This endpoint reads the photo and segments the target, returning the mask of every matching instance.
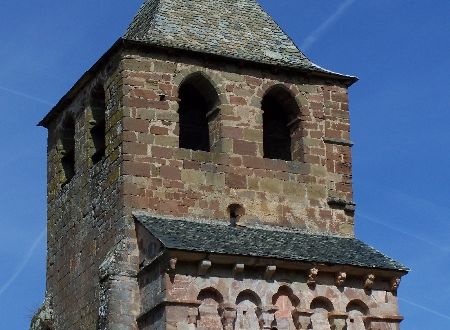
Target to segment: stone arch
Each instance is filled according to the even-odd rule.
[[[315,297],[311,303],[310,308],[313,312],[313,314],[311,317],[311,324],[313,329],[331,330],[329,319],[328,320],[329,313],[334,311],[334,307],[332,303],[328,298],[324,297]]]
[[[235,327],[235,330],[260,330],[258,316],[259,308],[261,305],[261,300],[258,295],[254,292],[250,290],[244,290],[239,293],[236,299],[236,305],[237,315]]]
[[[177,90],[177,97],[179,97],[179,88],[187,78],[194,74],[202,75],[206,79],[207,79],[212,86],[216,90],[218,97],[219,101],[218,106],[223,105],[228,103],[226,96],[226,91],[224,87],[224,82],[220,75],[210,71],[204,68],[189,68],[180,71],[176,76],[174,80],[174,84],[178,87]]]
[[[313,299],[310,305],[310,309],[314,310],[319,309],[321,309],[328,312],[332,312],[334,309],[333,302],[332,304],[331,300],[325,297],[317,297]]]
[[[369,325],[367,321],[365,321],[365,316],[369,315],[370,311],[368,306],[362,301],[358,299],[354,299],[349,302],[346,308],[346,312],[348,313],[348,317],[346,322],[346,326],[344,329],[350,330],[369,329]]]
[[[220,137],[220,122],[217,117],[219,110],[220,99],[217,90],[207,75],[201,71],[191,73],[182,80],[179,86],[178,92],[179,108],[179,147],[183,148],[202,151],[213,151]]]
[[[62,119],[62,124],[60,132],[61,156],[61,165],[63,173],[62,178],[62,184],[64,185],[70,182],[75,175],[75,135],[76,125],[74,117],[70,114]]]
[[[292,289],[288,285],[284,285],[279,288],[277,293],[272,297],[272,304],[276,306],[277,310],[275,313],[275,320],[276,328],[280,330],[287,330],[296,329],[298,321],[294,315],[297,307],[300,303],[299,298],[294,294]]]
[[[89,123],[89,130],[91,142],[91,146],[90,156],[93,163],[97,163],[102,160],[105,155],[106,145],[106,95],[103,82],[98,82],[93,88],[89,96],[89,113],[88,117]]]
[[[346,308],[347,313],[348,312],[352,310],[354,311],[358,311],[362,314],[365,315],[369,315],[370,311],[369,312],[369,307],[362,301],[358,299],[354,299],[349,302]]]
[[[223,302],[223,297],[219,291],[212,287],[208,287],[200,291],[196,299],[200,301],[198,320],[197,325],[197,330],[223,330],[222,322],[219,310],[220,306]]]
[[[265,158],[278,159],[289,161],[302,159],[302,138],[303,132],[301,122],[301,110],[298,102],[291,90],[285,85],[279,83],[268,88],[263,95],[261,103],[261,109],[263,113],[263,150]]]

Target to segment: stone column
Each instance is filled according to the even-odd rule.
[[[234,327],[237,315],[236,310],[236,306],[233,304],[223,304],[221,305],[222,313],[222,321],[224,330],[234,330]]]
[[[268,330],[272,329],[272,325],[275,319],[275,313],[278,309],[278,307],[273,305],[269,305],[261,308],[260,318],[260,322],[262,325],[262,329],[266,329]]]
[[[329,316],[330,323],[333,327],[334,326],[333,330],[342,330],[346,327],[346,323],[347,315],[345,314],[333,314]]]
[[[312,313],[307,311],[303,311],[297,310],[298,320],[298,322],[300,326],[299,330],[307,330],[311,324],[311,317]]]

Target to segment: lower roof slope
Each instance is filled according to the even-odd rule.
[[[135,218],[160,241],[166,248],[179,250],[256,257],[263,257],[305,262],[322,263],[332,265],[343,265],[401,271],[407,272],[408,268],[396,261],[384,255],[366,244],[356,239],[333,236],[305,234],[297,230],[270,228],[231,227],[223,223],[217,223],[181,220],[161,219],[141,212],[134,213]]]

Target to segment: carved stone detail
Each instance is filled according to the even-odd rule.
[[[335,283],[337,287],[342,287],[345,283],[347,276],[346,272],[338,272],[337,274],[336,272]]]
[[[390,284],[390,288],[391,292],[396,293],[399,287],[401,282],[401,278],[397,277],[392,279],[391,278]]]
[[[364,289],[369,291],[372,290],[375,280],[375,275],[371,274],[370,274],[366,276],[364,284]]]
[[[316,284],[316,280],[319,273],[319,270],[317,268],[313,268],[309,270],[308,278],[307,280],[307,284],[310,286],[314,286]]]

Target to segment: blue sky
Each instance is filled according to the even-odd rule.
[[[261,0],[262,4],[312,60],[329,69],[358,76],[361,80],[350,89],[354,171],[355,200],[357,204],[357,236],[412,268],[412,273],[405,277],[400,290],[402,313],[406,318],[401,329],[422,329],[445,330],[450,328],[450,242],[449,238],[450,228],[450,156],[448,152],[450,139],[450,1],[396,1],[388,0],[366,1],[344,0]],[[141,0],[3,1],[0,6],[3,16],[0,22],[2,34],[0,49],[0,148],[1,152],[0,175],[1,230],[0,237],[0,329],[27,329],[31,316],[42,301],[45,287],[46,158],[46,130],[35,125],[72,85],[119,37],[140,5]]]

